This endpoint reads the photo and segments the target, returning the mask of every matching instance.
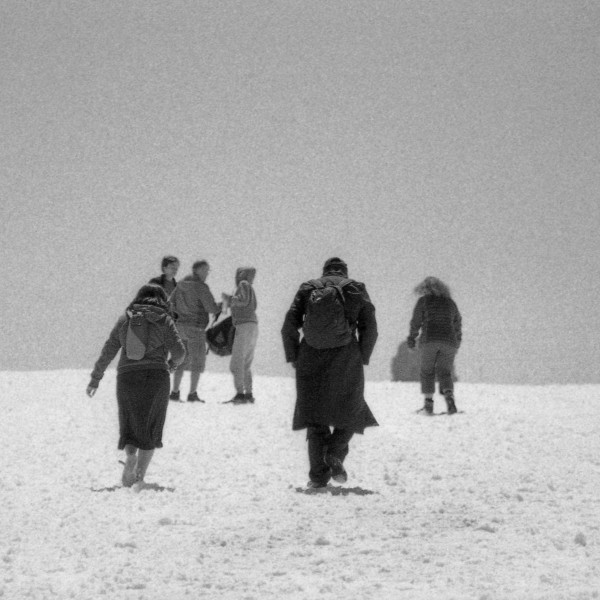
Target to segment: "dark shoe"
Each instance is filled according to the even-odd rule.
[[[457,410],[452,392],[451,392],[444,394],[447,405],[447,409],[448,415],[454,414],[457,413]]]
[[[170,393],[169,400],[176,401],[180,401],[180,392],[178,391],[173,391]]]
[[[254,398],[252,393],[247,393],[243,395],[245,396],[245,398],[248,403],[253,403],[255,402],[255,398]]]
[[[422,410],[428,415],[433,415],[434,409],[434,403],[433,399],[426,399]]]
[[[326,483],[322,483],[316,482],[312,480],[308,482],[306,486],[309,489],[313,489],[324,488],[328,487]]]
[[[230,400],[223,403],[229,403],[238,405],[239,404],[245,404],[249,402],[247,399],[245,394],[242,393],[238,393]]]
[[[331,476],[333,480],[339,483],[346,483],[348,478],[347,473],[344,468],[341,460],[336,457],[332,455],[327,455],[325,459],[326,464],[331,468]]]
[[[193,392],[188,395],[187,400],[189,402],[196,402],[205,403],[205,401],[199,398],[197,392]]]

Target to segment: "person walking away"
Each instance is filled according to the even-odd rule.
[[[349,450],[349,442],[355,433],[364,433],[364,428],[378,425],[364,398],[364,365],[368,365],[378,334],[374,307],[363,283],[349,279],[346,262],[334,256],[325,262],[321,278],[302,283],[287,313],[281,331],[286,360],[295,366],[297,395],[292,426],[293,430],[307,429],[310,488],[324,488],[330,479],[342,483],[347,482],[347,473],[343,464]]]
[[[257,303],[256,296],[253,286],[256,273],[256,269],[252,267],[241,267],[236,270],[235,280],[236,289],[233,295],[223,294],[223,306],[229,306],[231,310],[232,321],[235,328],[235,333],[230,364],[230,369],[233,375],[234,385],[236,393],[229,403],[238,404],[254,403],[252,370],[251,369],[258,337],[258,321],[256,313]]]
[[[187,398],[188,402],[203,402],[196,393],[201,374],[205,370],[206,358],[206,328],[209,322],[209,314],[221,313],[222,303],[217,304],[206,282],[211,267],[206,260],[198,260],[192,266],[192,273],[179,282],[169,299],[171,309],[177,316],[176,326],[185,345],[187,354],[185,362],[178,367],[174,374],[172,391],[170,396],[170,400],[180,400],[180,388],[184,373],[187,369],[191,372],[190,379],[190,389]]]
[[[439,392],[444,396],[447,406],[449,416],[457,412],[454,394],[453,370],[455,357],[462,340],[462,318],[459,310],[451,295],[449,287],[438,278],[429,276],[416,286],[414,291],[419,297],[413,311],[407,341],[409,348],[414,349],[420,331],[419,344],[421,353],[420,374],[421,391],[424,396],[424,405],[422,409],[426,415],[433,415],[436,376],[439,382]]]
[[[161,262],[161,267],[162,273],[160,276],[150,279],[149,283],[160,285],[165,291],[168,297],[170,296],[174,290],[177,284],[175,277],[177,274],[180,264],[176,256],[169,255],[164,257]]]
[[[118,449],[125,450],[126,458],[122,478],[123,487],[131,487],[134,483],[143,481],[155,449],[163,447],[162,438],[168,403],[170,381],[169,374],[185,357],[185,348],[169,312],[166,293],[159,285],[147,284],[140,289],[124,314],[119,317],[102,349],[100,356],[95,365],[86,391],[89,398],[94,396],[106,369],[121,349],[117,370],[117,382],[116,386],[119,426]]]

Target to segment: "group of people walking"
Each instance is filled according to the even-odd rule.
[[[162,448],[162,433],[169,399],[178,400],[184,370],[191,370],[189,401],[200,401],[196,389],[205,366],[206,332],[210,314],[217,315],[229,308],[235,325],[235,337],[230,365],[236,392],[230,403],[241,404],[254,402],[251,366],[258,336],[256,295],[253,286],[256,270],[252,267],[241,267],[236,270],[234,294],[222,294],[222,302],[216,302],[205,281],[211,268],[205,260],[194,263],[191,274],[178,283],[175,279],[180,262],[174,257],[164,257],[162,264],[162,275],[143,286],[114,327],[93,370],[87,393],[93,396],[108,365],[122,348],[117,370],[117,394],[120,434],[118,447],[127,453],[121,482],[127,487],[143,479],[155,448]],[[344,464],[353,435],[378,424],[364,397],[364,365],[368,365],[378,336],[375,308],[363,283],[349,278],[347,264],[337,256],[326,260],[320,277],[301,284],[285,317],[281,332],[286,360],[296,369],[296,399],[292,423],[293,430],[307,429],[310,489],[325,487],[331,479],[340,483],[348,481]],[[421,351],[421,390],[424,397],[423,414],[432,415],[436,378],[446,402],[448,416],[457,412],[452,374],[454,359],[462,338],[461,315],[447,285],[435,277],[428,277],[414,289],[418,297],[409,325],[408,346],[414,348],[418,340]],[[130,358],[130,340],[137,321],[146,325],[145,348],[138,358]],[[173,387],[169,392],[169,372],[174,372]]]

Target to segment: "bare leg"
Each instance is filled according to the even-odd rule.
[[[124,487],[130,487],[136,482],[136,471],[138,460],[137,454],[138,450],[135,446],[128,444],[125,447],[126,458],[122,476],[122,483]]]
[[[198,385],[201,373],[200,371],[191,370],[190,389],[190,393],[196,392],[197,390]]]
[[[182,380],[184,373],[185,370],[182,368],[178,368],[175,372],[175,373],[173,377],[173,384],[172,391],[175,392],[179,391]]]
[[[148,467],[154,454],[154,450],[141,450],[140,448],[137,463],[137,481],[143,481]]]

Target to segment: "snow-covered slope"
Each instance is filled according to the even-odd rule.
[[[257,377],[255,406],[220,405],[233,394],[229,375],[204,374],[199,389],[207,404],[170,404],[162,450],[157,451],[147,476],[148,490],[112,489],[120,480],[114,372],[109,370],[95,398],[86,398],[87,371],[0,372],[0,404],[3,438],[0,477],[0,598],[154,599],[220,598],[265,600],[269,598],[500,599],[590,599],[600,597],[600,386],[515,387],[458,383],[456,401],[465,414],[428,418],[415,413],[421,402],[417,383],[367,383],[367,399],[381,426],[354,437],[346,464],[349,475],[345,493],[305,495],[295,491],[308,480],[305,434],[290,431],[294,394],[293,379]]]

